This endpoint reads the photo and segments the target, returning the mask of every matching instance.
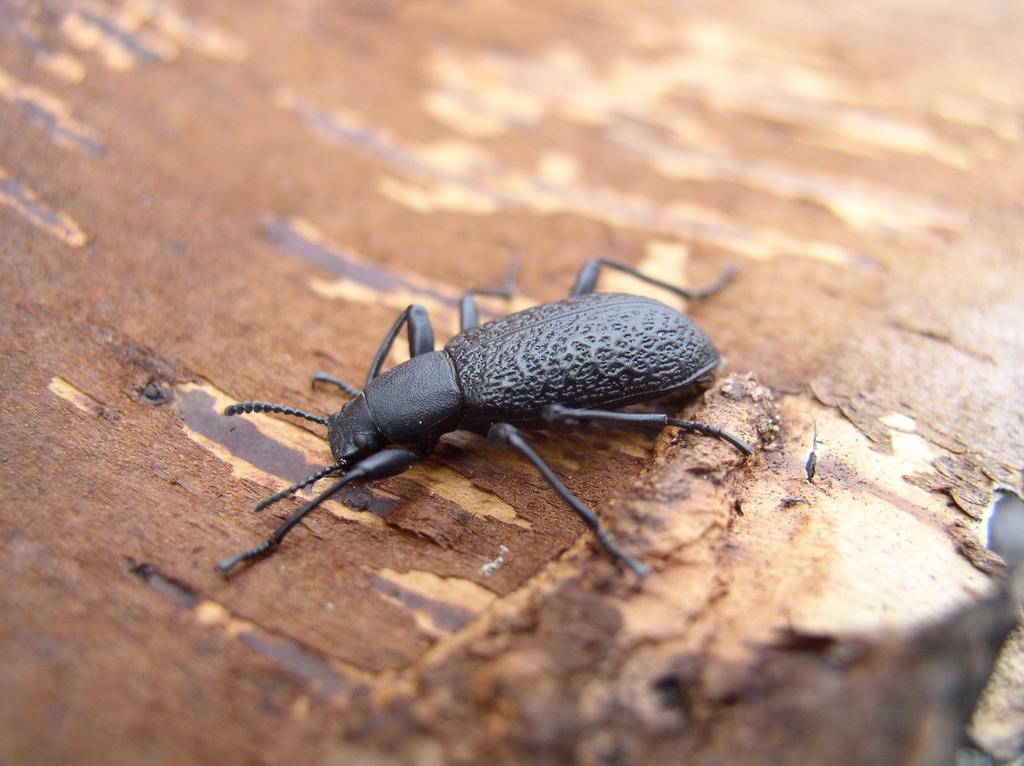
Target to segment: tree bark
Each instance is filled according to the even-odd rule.
[[[0,760],[6,762],[638,763],[949,764],[958,752],[1005,763],[1024,753],[1020,626],[1012,633],[979,709],[971,711],[1020,612],[1012,576],[985,544],[986,513],[997,483],[1020,490],[1024,448],[1021,323],[1024,72],[1018,62],[1024,19],[1013,6],[781,3],[738,10],[708,4],[346,2],[240,3],[155,0],[49,0],[0,8],[0,146],[1,560]],[[461,291],[502,285],[510,261],[520,263],[515,300],[483,299],[486,317],[565,296],[583,262],[613,257],[667,282],[701,287],[734,263],[739,275],[721,294],[684,306],[726,358],[711,388],[643,406],[728,428],[757,447],[746,462],[728,444],[668,429],[655,439],[596,428],[530,433],[531,442],[578,497],[595,507],[626,549],[655,571],[642,583],[613,562],[524,460],[466,432],[447,435],[429,460],[394,478],[348,489],[302,524],[275,555],[225,581],[212,565],[264,539],[298,499],[253,516],[251,504],[332,462],[321,427],[280,416],[222,417],[225,404],[252,398],[329,414],[344,398],[308,382],[322,368],[358,386],[393,317],[412,302],[428,307],[441,341],[455,332]],[[627,277],[606,275],[599,287],[675,299]]]

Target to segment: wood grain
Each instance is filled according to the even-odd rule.
[[[643,763],[948,763],[965,743],[1001,763],[1024,753],[1019,627],[968,730],[971,709],[1019,612],[1003,562],[984,547],[985,517],[995,484],[1020,487],[1024,450],[1021,323],[1024,72],[1019,65],[1024,16],[1012,4],[890,1],[723,6],[715,3],[353,1],[17,0],[0,4],[0,502],[1,576],[0,760],[4,762]],[[655,574],[641,587],[617,570],[526,463],[470,434],[451,434],[416,471],[344,493],[295,533],[277,555],[225,582],[212,564],[263,539],[292,504],[254,516],[254,501],[308,475],[331,458],[319,428],[273,416],[223,418],[217,411],[233,398],[273,401],[324,413],[341,399],[308,383],[321,368],[359,384],[387,326],[410,301],[428,306],[441,341],[457,331],[457,298],[466,287],[502,285],[510,261],[519,261],[519,296],[485,302],[489,316],[565,296],[580,265],[594,256],[619,258],[671,283],[703,285],[733,262],[741,274],[721,295],[686,307],[727,359],[714,387],[658,406],[733,429],[759,446],[746,464],[724,445],[667,430],[657,441],[595,429],[535,434],[535,448]],[[662,296],[627,278],[609,277],[601,287]],[[817,475],[805,475],[813,443]]]

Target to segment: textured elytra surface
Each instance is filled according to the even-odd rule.
[[[610,408],[657,397],[688,384],[717,365],[720,356],[710,340],[688,317],[657,301],[633,295],[594,293],[534,307],[465,331],[451,340],[445,348],[454,362],[464,397],[463,427],[477,431],[498,420],[530,425],[541,420],[541,409],[553,403],[590,408]]]
[[[1019,485],[1024,436],[1019,284],[1024,283],[1024,80],[1019,3],[906,2],[727,4],[570,0],[245,3],[238,0],[20,0],[0,5],[0,425],[0,656],[0,763],[640,764],[950,764],[962,729],[939,710],[966,704],[985,655],[971,632],[991,576],[974,568],[975,499],[993,477]],[[509,258],[519,258],[523,307],[563,298],[583,262],[610,256],[675,285],[705,285],[732,262],[740,272],[726,290],[688,310],[738,373],[750,370],[779,397],[781,447],[722,475],[740,456],[719,441],[666,431],[654,452],[643,437],[592,428],[526,435],[570,488],[595,507],[626,547],[659,570],[637,591],[524,461],[470,433],[445,438],[429,459],[398,478],[353,487],[298,529],[275,556],[226,583],[212,563],[263,539],[300,501],[254,516],[250,504],[331,460],[321,428],[268,415],[223,418],[223,406],[238,398],[262,398],[329,414],[345,399],[308,379],[319,368],[359,384],[388,326],[413,301],[428,306],[439,337],[454,333],[462,290],[502,284]],[[759,408],[732,379],[685,412],[754,440]],[[1018,672],[999,687],[1007,759],[1021,753]],[[602,274],[601,290],[640,293],[635,281]],[[808,485],[804,468],[816,431],[818,476]]]

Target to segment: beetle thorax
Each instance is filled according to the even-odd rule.
[[[457,428],[462,415],[462,397],[451,360],[444,351],[435,351],[419,355],[387,371],[369,383],[364,392],[368,412],[381,436],[388,442],[401,444],[430,445],[441,435]]]

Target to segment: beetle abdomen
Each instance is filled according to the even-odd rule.
[[[606,293],[593,293],[530,308],[467,330],[454,337],[444,348],[453,362],[464,398],[463,428],[482,431],[497,420],[526,425],[540,422],[542,408],[553,403],[586,408],[610,408],[658,397],[692,382],[719,364],[718,352],[705,334],[684,315],[660,302],[636,296]]]

